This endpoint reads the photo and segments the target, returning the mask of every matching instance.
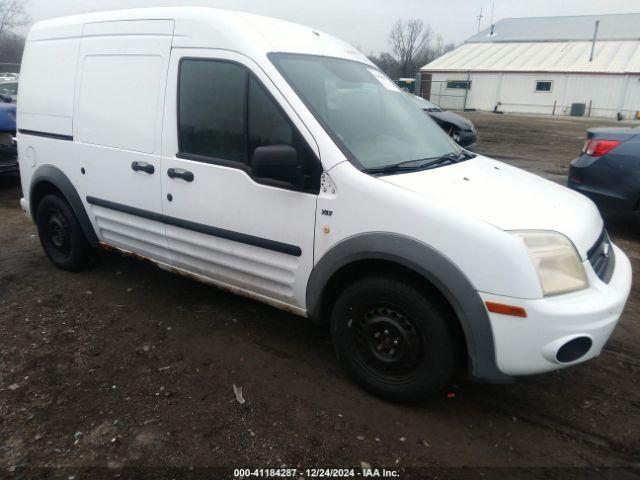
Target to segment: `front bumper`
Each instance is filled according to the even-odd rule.
[[[499,370],[507,375],[526,375],[547,372],[583,362],[598,356],[616,326],[629,295],[632,278],[631,264],[625,254],[613,244],[616,262],[612,277],[608,284],[599,279],[588,262],[584,263],[590,287],[582,291],[539,299],[517,299],[481,293],[484,302],[493,302],[519,306],[527,310],[527,318],[521,318],[493,313],[489,313],[496,351],[496,360]],[[565,362],[558,360],[558,353],[563,345],[578,338],[591,340],[591,345],[586,352],[576,360]]]

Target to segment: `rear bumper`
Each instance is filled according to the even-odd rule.
[[[630,292],[632,277],[631,265],[628,259],[620,249],[614,246],[616,262],[614,271],[609,284],[601,282],[587,261],[585,267],[589,280],[590,287],[584,291],[532,300],[522,300],[481,293],[482,300],[520,306],[526,309],[528,318],[523,318],[489,313],[494,336],[497,366],[503,374],[515,376],[534,374],[555,370],[583,362],[598,356],[617,324]],[[577,358],[562,362],[561,348],[575,339],[582,339],[587,345]]]
[[[19,171],[19,166],[18,162],[17,157],[9,156],[4,155],[0,150],[0,173],[4,173],[17,172]]]
[[[11,173],[18,172],[19,168],[17,163],[5,163],[0,160],[0,174],[7,173]]]
[[[597,204],[604,207],[611,207],[627,211],[634,211],[637,206],[637,199],[634,197],[625,196],[619,192],[596,186],[572,181],[570,176],[567,186],[571,189],[580,193],[586,196],[592,200]]]
[[[631,211],[636,209],[640,186],[634,179],[633,175],[625,175],[611,168],[605,157],[596,158],[583,155],[572,162],[569,172],[568,187],[588,197],[600,206],[607,207],[613,207],[620,210]]]

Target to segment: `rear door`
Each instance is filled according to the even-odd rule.
[[[170,20],[146,20],[95,23],[85,25],[80,51],[74,115],[75,165],[82,170],[83,191],[89,214],[100,241],[166,263],[170,262],[162,219],[161,148],[161,135],[165,88],[173,35],[174,22]]]
[[[283,97],[260,68],[246,57],[232,52],[176,49],[172,53],[164,119],[162,175],[165,219],[169,247],[175,267],[197,274],[240,292],[261,296],[263,300],[304,308],[307,281],[313,265],[314,233],[317,200],[322,170],[313,138]],[[257,178],[252,174],[251,159],[256,147],[283,144],[295,146],[303,165],[304,186],[299,187]]]

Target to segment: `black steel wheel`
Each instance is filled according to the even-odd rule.
[[[423,343],[419,331],[413,321],[392,305],[381,305],[355,317],[354,345],[364,368],[368,369],[372,374],[391,382],[402,380],[413,373],[423,355]]]
[[[91,247],[88,243],[73,211],[64,199],[56,195],[46,195],[37,206],[36,219],[40,240],[45,252],[52,262],[58,267],[65,270],[76,270],[86,267],[90,262]]]
[[[69,255],[71,248],[71,238],[69,225],[63,214],[59,210],[55,209],[50,211],[45,225],[48,242],[62,255]]]
[[[349,375],[367,390],[385,398],[398,401],[415,401],[424,399],[440,392],[447,385],[454,373],[456,362],[455,348],[450,320],[440,304],[411,283],[385,277],[364,278],[345,289],[336,301],[331,318],[332,335],[338,358]]]

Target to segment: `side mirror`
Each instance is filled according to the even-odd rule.
[[[258,178],[265,179],[269,179],[284,182],[296,186],[301,186],[302,180],[301,166],[296,149],[289,145],[274,145],[259,147],[255,150],[251,162],[253,175]]]
[[[5,103],[12,103],[13,101],[11,97],[7,95],[3,94],[0,94],[0,100]]]

